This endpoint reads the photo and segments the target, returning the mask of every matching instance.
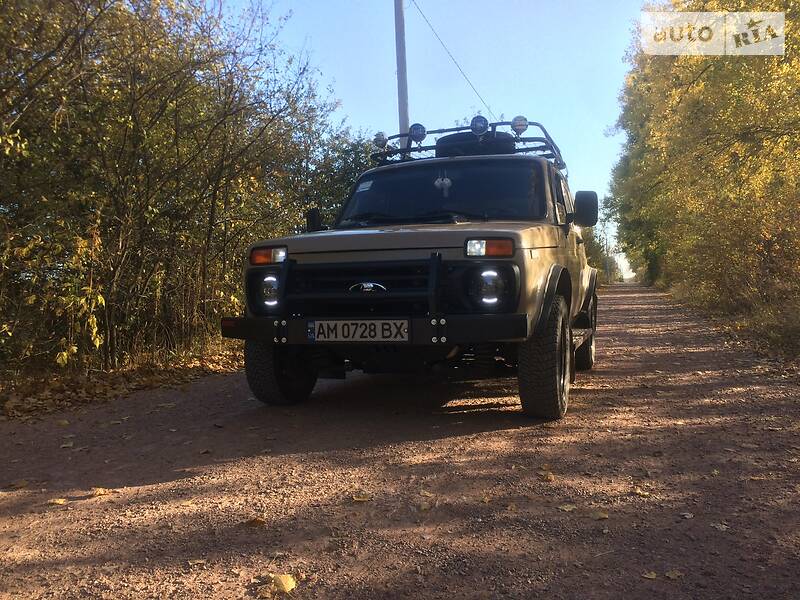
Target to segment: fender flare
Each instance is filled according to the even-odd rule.
[[[561,265],[553,264],[550,268],[546,281],[544,292],[544,296],[541,307],[533,328],[533,334],[541,334],[544,330],[555,298],[558,285],[562,272],[567,270]]]

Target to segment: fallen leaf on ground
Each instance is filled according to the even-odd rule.
[[[56,424],[63,427],[67,426],[71,423],[66,419],[60,419],[56,421]]]
[[[428,491],[423,489],[421,490],[420,491],[420,495],[426,497],[433,497],[436,495]]]
[[[711,523],[710,526],[721,531],[726,531],[730,529],[730,528],[727,524],[723,523]]]
[[[685,519],[690,519],[694,518],[694,514],[690,512],[682,512],[684,513],[680,513],[680,516]]]
[[[642,577],[648,579],[653,580],[657,578],[657,573],[653,571],[649,571],[642,574]]]
[[[206,454],[210,454],[211,451],[208,449],[203,449],[205,450],[201,450],[200,453],[202,455]]]
[[[485,504],[489,504],[491,502],[491,498],[488,494],[484,494],[481,499],[481,502]]]
[[[609,514],[607,512],[603,511],[596,511],[591,514],[593,519],[598,520],[604,520],[609,518]]]
[[[684,576],[683,575],[683,574],[680,570],[674,569],[666,572],[665,575],[668,579],[676,580]]]
[[[549,471],[538,471],[537,475],[541,481],[549,482],[553,482],[555,479],[555,477],[553,473]]]
[[[272,575],[272,585],[277,592],[288,594],[297,587],[295,578],[289,574],[279,574],[277,575]]]
[[[74,442],[72,441],[67,441],[67,442],[62,443],[60,447],[63,449],[68,449],[73,447],[74,446]]]
[[[244,524],[249,527],[257,528],[266,527],[266,522],[263,518],[257,517],[246,520]]]
[[[575,510],[577,508],[576,505],[567,503],[568,504],[564,504],[557,506],[558,510],[565,512],[571,512]]]
[[[191,559],[187,561],[189,567],[201,566],[205,566],[206,564],[206,560],[204,559]]]
[[[366,502],[372,500],[372,496],[364,491],[359,491],[352,494],[352,500],[355,502]]]
[[[91,495],[95,497],[103,496],[111,494],[115,491],[114,490],[102,487],[93,487],[91,490]]]
[[[634,488],[633,493],[634,494],[641,497],[650,497],[650,492],[644,490],[639,487],[635,487],[637,488]]]
[[[55,505],[63,505],[67,504],[68,501],[64,498],[53,498],[48,501],[48,504]]]
[[[122,423],[122,421],[120,420],[113,420],[108,423],[111,425],[121,425]]]
[[[716,477],[717,476],[721,473],[720,472],[717,468],[713,469],[712,468],[711,475]]]

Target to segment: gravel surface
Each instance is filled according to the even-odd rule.
[[[520,412],[513,379],[458,383],[432,391],[408,377],[349,377],[347,381],[322,381],[307,404],[289,408],[264,408],[251,397],[242,374],[208,377],[179,388],[141,392],[101,405],[48,416],[34,423],[0,422],[0,598],[243,598],[272,596],[269,574],[290,574],[298,582],[292,598],[800,598],[800,431],[798,378],[733,343],[664,294],[628,285],[606,288],[601,295],[597,366],[590,374],[579,374],[567,418],[554,424],[530,420]]]

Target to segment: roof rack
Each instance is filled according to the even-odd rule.
[[[495,149],[492,153],[534,153],[553,162],[554,166],[560,170],[567,169],[559,148],[543,125],[537,122],[530,122],[524,117],[518,116],[510,121],[501,121],[490,123],[485,117],[478,115],[472,119],[470,125],[432,130],[426,130],[424,126],[418,123],[411,125],[407,133],[401,133],[387,137],[384,132],[378,132],[373,141],[379,150],[371,154],[371,159],[382,164],[425,158],[418,153],[442,151],[441,142],[451,136],[440,138],[433,145],[422,145],[423,140],[429,135],[446,134],[456,134],[462,132],[471,131],[476,137],[449,142],[447,146],[449,151],[462,150],[461,155],[482,154],[480,142],[496,139],[501,136],[510,142],[507,148],[499,152]],[[533,137],[522,135],[531,126],[538,128],[542,135]],[[498,128],[507,126],[512,130],[513,135],[505,132],[498,132]],[[394,146],[390,144],[391,140],[399,140],[398,146]]]

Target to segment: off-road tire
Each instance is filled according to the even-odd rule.
[[[248,384],[255,397],[261,402],[271,405],[289,405],[304,401],[309,397],[316,383],[318,375],[299,349],[288,347],[277,347],[260,341],[248,340],[245,343],[245,371]]]
[[[590,311],[592,333],[590,338],[583,343],[580,347],[576,349],[575,356],[575,368],[580,371],[592,370],[595,362],[595,338],[597,318],[597,296],[593,295]]]
[[[518,346],[518,375],[520,399],[523,411],[530,416],[543,419],[554,420],[562,418],[567,411],[572,365],[572,345],[567,303],[563,297],[557,295],[552,304],[543,332],[534,335]]]

